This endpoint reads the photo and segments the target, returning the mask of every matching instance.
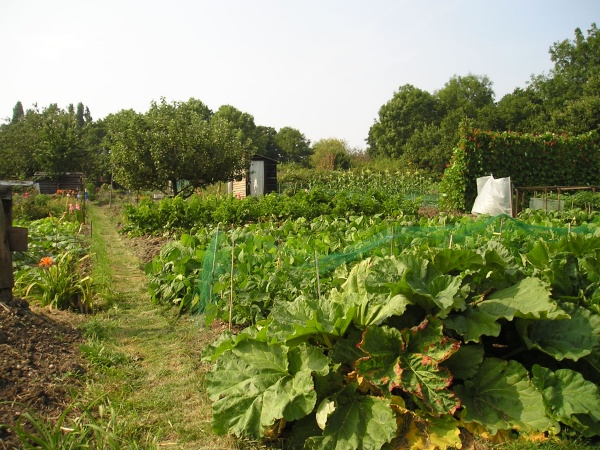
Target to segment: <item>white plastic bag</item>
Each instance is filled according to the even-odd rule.
[[[512,215],[511,186],[510,177],[495,179],[491,176],[481,177],[477,179],[477,188],[478,194],[472,209],[472,214],[487,214],[491,216],[502,215],[500,214]]]

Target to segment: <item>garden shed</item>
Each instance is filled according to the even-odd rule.
[[[81,172],[66,172],[55,176],[51,176],[44,172],[36,172],[34,175],[34,180],[39,186],[39,190],[41,194],[53,195],[59,190],[77,192],[83,192],[84,174]]]
[[[244,174],[242,180],[233,180],[228,183],[228,193],[241,198],[249,196],[257,196],[266,194],[277,191],[277,161],[268,157],[256,154],[252,158],[249,167]]]

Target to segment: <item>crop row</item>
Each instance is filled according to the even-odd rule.
[[[386,195],[380,191],[354,192],[346,190],[336,191],[317,188],[309,190],[302,190],[293,195],[277,194],[273,193],[263,196],[238,199],[232,196],[195,196],[185,200],[177,197],[164,199],[159,202],[143,199],[138,205],[125,207],[125,220],[123,231],[133,234],[177,234],[184,231],[189,233],[207,226],[215,226],[220,223],[222,227],[238,226],[255,222],[295,220],[302,218],[310,220],[322,215],[344,217],[379,214],[388,217],[402,217],[406,215],[416,216],[420,203],[420,198],[406,198],[404,194]]]

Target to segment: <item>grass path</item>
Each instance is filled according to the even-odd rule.
[[[98,371],[88,385],[86,394],[90,399],[105,398],[116,411],[119,431],[142,448],[211,449],[230,449],[240,446],[230,438],[214,436],[210,426],[210,402],[204,391],[204,375],[207,368],[200,360],[202,349],[216,337],[216,332],[207,329],[201,319],[196,317],[178,317],[174,308],[165,309],[150,302],[144,273],[127,237],[121,236],[117,230],[117,217],[107,208],[91,205],[88,216],[92,227],[91,252],[95,255],[94,278],[105,285],[107,308],[89,321],[86,327],[88,336],[92,336],[89,355]]]

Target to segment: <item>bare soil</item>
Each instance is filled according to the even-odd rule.
[[[77,326],[81,319],[79,315],[68,312],[32,307],[26,301],[4,294],[1,298],[0,309],[0,448],[18,448],[18,442],[15,438],[14,426],[26,410],[42,418],[57,419],[72,401],[70,391],[80,386],[81,375],[86,373],[85,364],[79,354],[78,345],[82,340],[81,332]]]

